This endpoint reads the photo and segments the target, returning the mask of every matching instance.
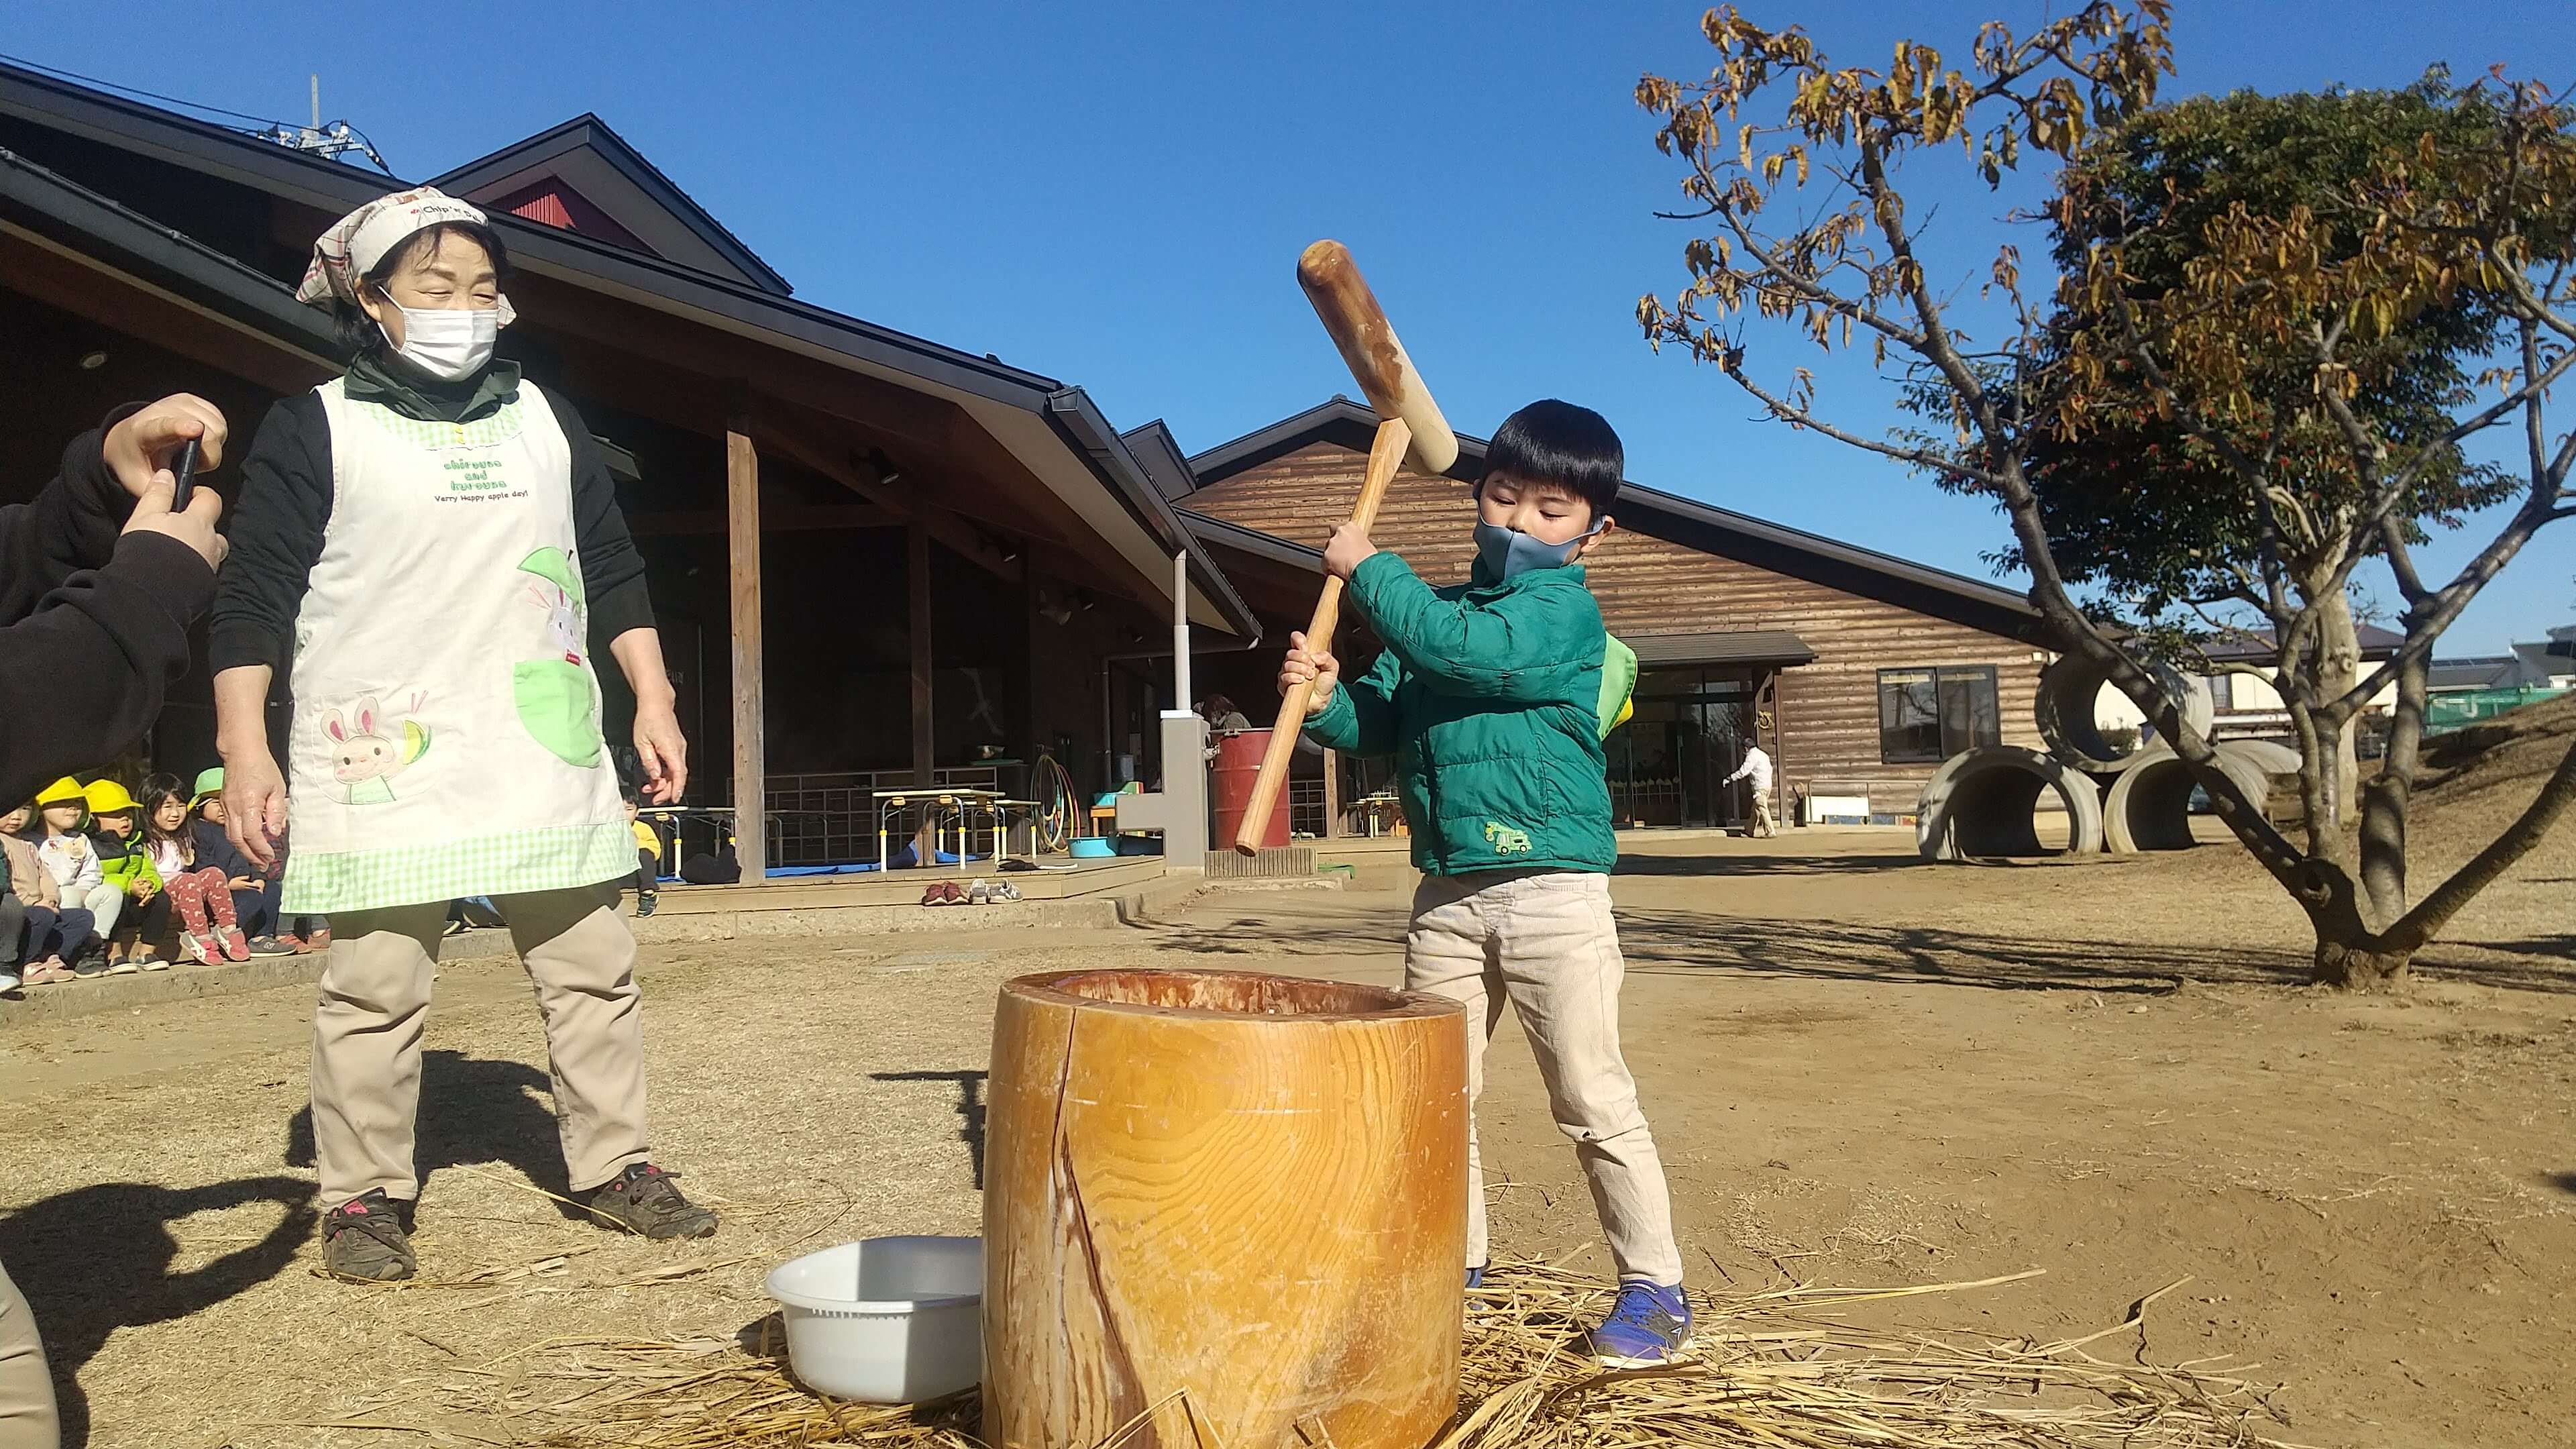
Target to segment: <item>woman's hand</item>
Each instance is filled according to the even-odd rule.
[[[671,804],[681,800],[687,780],[686,741],[677,722],[674,709],[668,702],[650,706],[639,703],[635,718],[634,741],[646,780],[644,795],[654,804]]]
[[[224,800],[227,838],[255,864],[266,870],[276,865],[276,839],[286,829],[288,801],[285,782],[270,752],[262,750],[226,755]]]
[[[1283,698],[1299,684],[1311,682],[1313,687],[1307,701],[1307,714],[1310,718],[1323,712],[1329,705],[1338,677],[1338,660],[1329,651],[1315,652],[1308,651],[1304,632],[1293,632],[1290,636],[1291,648],[1286,654],[1279,677],[1278,686]]]

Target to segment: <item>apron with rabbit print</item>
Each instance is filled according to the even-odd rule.
[[[634,847],[599,721],[600,698],[589,655],[566,440],[551,406],[530,382],[494,414],[460,425],[419,420],[346,397],[337,379],[318,388],[331,425],[333,508],[297,619],[289,750],[290,833],[284,909],[321,914],[592,885],[634,873]]]

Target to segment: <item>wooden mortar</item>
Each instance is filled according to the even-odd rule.
[[[983,1439],[996,1449],[1094,1445],[1124,1431],[1127,1449],[1419,1448],[1452,1417],[1457,1404],[1465,1226],[1467,1026],[1455,1001],[1368,986],[1246,973],[1103,970],[1022,977],[1001,989],[994,1031],[986,1150]]]

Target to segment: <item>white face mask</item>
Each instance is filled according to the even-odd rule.
[[[493,357],[499,324],[499,311],[487,308],[419,310],[386,301],[402,314],[406,334],[397,354],[433,378],[450,382],[462,381],[480,371]]]

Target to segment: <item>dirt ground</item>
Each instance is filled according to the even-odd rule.
[[[1643,849],[1614,883],[1628,955],[1628,1051],[1666,1156],[1692,1272],[1741,1284],[1961,1281],[2044,1267],[2045,1277],[1904,1306],[1911,1323],[2031,1336],[2111,1326],[2136,1298],[2189,1276],[2149,1311],[2145,1330],[2098,1346],[2172,1362],[2233,1353],[2281,1384],[2282,1438],[2307,1444],[2506,1448],[2566,1444],[2576,1401],[2565,1315],[2576,1280],[2576,1148],[2569,1136],[2576,1002],[2567,901],[2576,847],[2556,839],[2476,907],[2404,999],[2351,999],[2303,989],[2300,921],[2230,846],[2156,859],[1981,867],[1919,865],[1903,832],[1810,831],[1779,841],[1672,841]],[[657,1153],[731,1216],[715,1240],[668,1247],[608,1236],[566,1217],[535,1189],[561,1190],[541,1040],[523,981],[506,958],[448,967],[428,1041],[420,1284],[389,1290],[337,1285],[314,1274],[304,990],[286,989],[0,1031],[10,1099],[0,1105],[0,1254],[36,1306],[80,1441],[121,1447],[525,1443],[521,1409],[562,1397],[551,1340],[729,1339],[768,1313],[760,1276],[795,1250],[880,1232],[973,1232],[988,1008],[1005,977],[1067,964],[1226,965],[1395,982],[1405,899],[1384,891],[1218,892],[1149,927],[654,947],[646,967]],[[1595,1242],[1590,1204],[1516,1032],[1497,1038],[1484,1117],[1499,1252],[1554,1256]]]

